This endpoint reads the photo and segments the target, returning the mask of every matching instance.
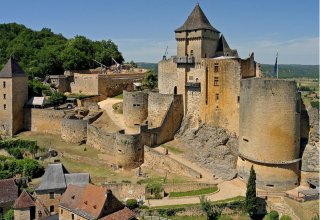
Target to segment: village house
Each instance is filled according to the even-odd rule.
[[[2,219],[3,214],[7,212],[11,207],[14,203],[15,201],[18,197],[19,193],[19,189],[15,180],[15,179],[11,178],[13,179],[8,179],[0,180],[0,219]]]
[[[71,184],[79,186],[83,186],[87,185],[90,181],[90,175],[87,173],[76,173],[70,174],[66,169],[61,163],[57,163],[53,164],[49,164],[42,178],[40,185],[36,188],[35,193],[35,197],[38,203],[36,209],[37,218],[40,218],[46,216],[52,215],[58,212],[58,207],[60,200],[61,196],[66,190],[68,185]]]
[[[14,210],[14,219],[16,220],[20,220],[35,219],[35,213],[36,205],[35,200],[28,192],[24,191],[20,194],[20,195],[18,199],[17,198],[13,206]]]
[[[69,185],[65,193],[62,195],[59,206],[59,220],[91,220],[95,219],[108,220],[133,220],[137,218],[134,212],[127,208],[113,195],[112,191],[104,187],[96,186],[92,184],[89,184],[85,187],[73,185]]]

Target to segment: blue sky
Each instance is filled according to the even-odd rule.
[[[201,7],[213,26],[223,33],[231,48],[237,49],[241,57],[246,58],[254,50],[256,60],[261,63],[274,63],[276,50],[279,50],[279,64],[319,64],[319,0],[206,0],[102,0],[93,0],[89,1],[79,0],[56,0],[52,1],[38,0],[27,1],[23,0],[1,1],[0,23],[18,22],[36,30],[46,27],[50,28],[53,32],[62,34],[69,39],[77,35],[83,35],[93,40],[112,39],[119,47],[126,61],[158,62],[164,53],[166,46],[169,46],[169,56],[176,54],[176,45],[174,35],[174,30],[183,24],[198,1]]]

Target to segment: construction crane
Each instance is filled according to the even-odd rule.
[[[121,66],[112,56],[112,59],[116,66],[116,71],[118,74],[121,70]]]
[[[93,60],[93,61],[99,64],[100,64],[101,70],[101,74],[104,74],[106,72],[107,66],[98,61],[94,59]]]
[[[166,56],[168,55],[168,47],[167,45],[165,52],[163,56],[163,60],[166,60]]]

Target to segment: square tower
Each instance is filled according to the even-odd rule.
[[[0,72],[0,136],[12,136],[16,133],[23,128],[24,114],[23,108],[28,98],[28,91],[27,76],[18,64],[13,58],[10,58],[3,68]]]
[[[218,43],[219,37],[220,32],[211,25],[204,13],[198,3],[182,26],[175,30],[175,35],[177,43],[177,57],[179,63],[179,58],[181,63],[185,60],[186,63],[199,63],[201,60],[201,58],[207,58],[214,57]]]

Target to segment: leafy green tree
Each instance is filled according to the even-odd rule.
[[[14,220],[14,212],[13,208],[11,208],[4,214],[3,219],[6,220]]]
[[[256,174],[254,169],[252,165],[251,167],[250,174],[247,185],[246,197],[245,202],[245,206],[246,210],[250,216],[251,217],[253,217],[257,212],[257,206],[256,187]]]
[[[29,177],[32,178],[41,176],[43,174],[44,170],[43,166],[41,166],[38,162],[38,161],[30,159],[25,159],[23,163],[23,176]]]
[[[148,71],[147,71],[142,82],[142,86],[146,89],[152,89],[156,87],[158,82],[158,78],[156,74],[152,73],[154,72],[150,70]]]
[[[59,92],[55,92],[49,97],[48,102],[52,105],[56,105],[54,106],[61,104],[65,102],[66,98],[66,97],[63,93]]]
[[[281,220],[292,220],[292,218],[290,216],[286,215],[282,215],[280,219]]]
[[[130,209],[132,209],[130,210],[134,209],[138,207],[138,203],[136,199],[128,199],[126,202],[126,206]]]
[[[49,86],[36,79],[32,79],[34,80],[29,80],[28,83],[29,96],[42,96],[42,93],[45,91],[49,91],[49,90],[51,91]]]
[[[206,213],[207,216],[207,220],[217,220],[219,217],[221,213],[219,209],[215,206],[212,203],[212,202],[203,196],[200,197],[200,202],[202,210]]]
[[[96,52],[95,53],[95,59],[100,62],[107,66],[111,66],[113,63],[112,57],[113,58],[120,64],[124,61],[124,59],[122,55],[118,50],[118,46],[113,42],[110,40],[104,41],[106,40],[101,40],[103,41],[95,41],[93,44]]]

